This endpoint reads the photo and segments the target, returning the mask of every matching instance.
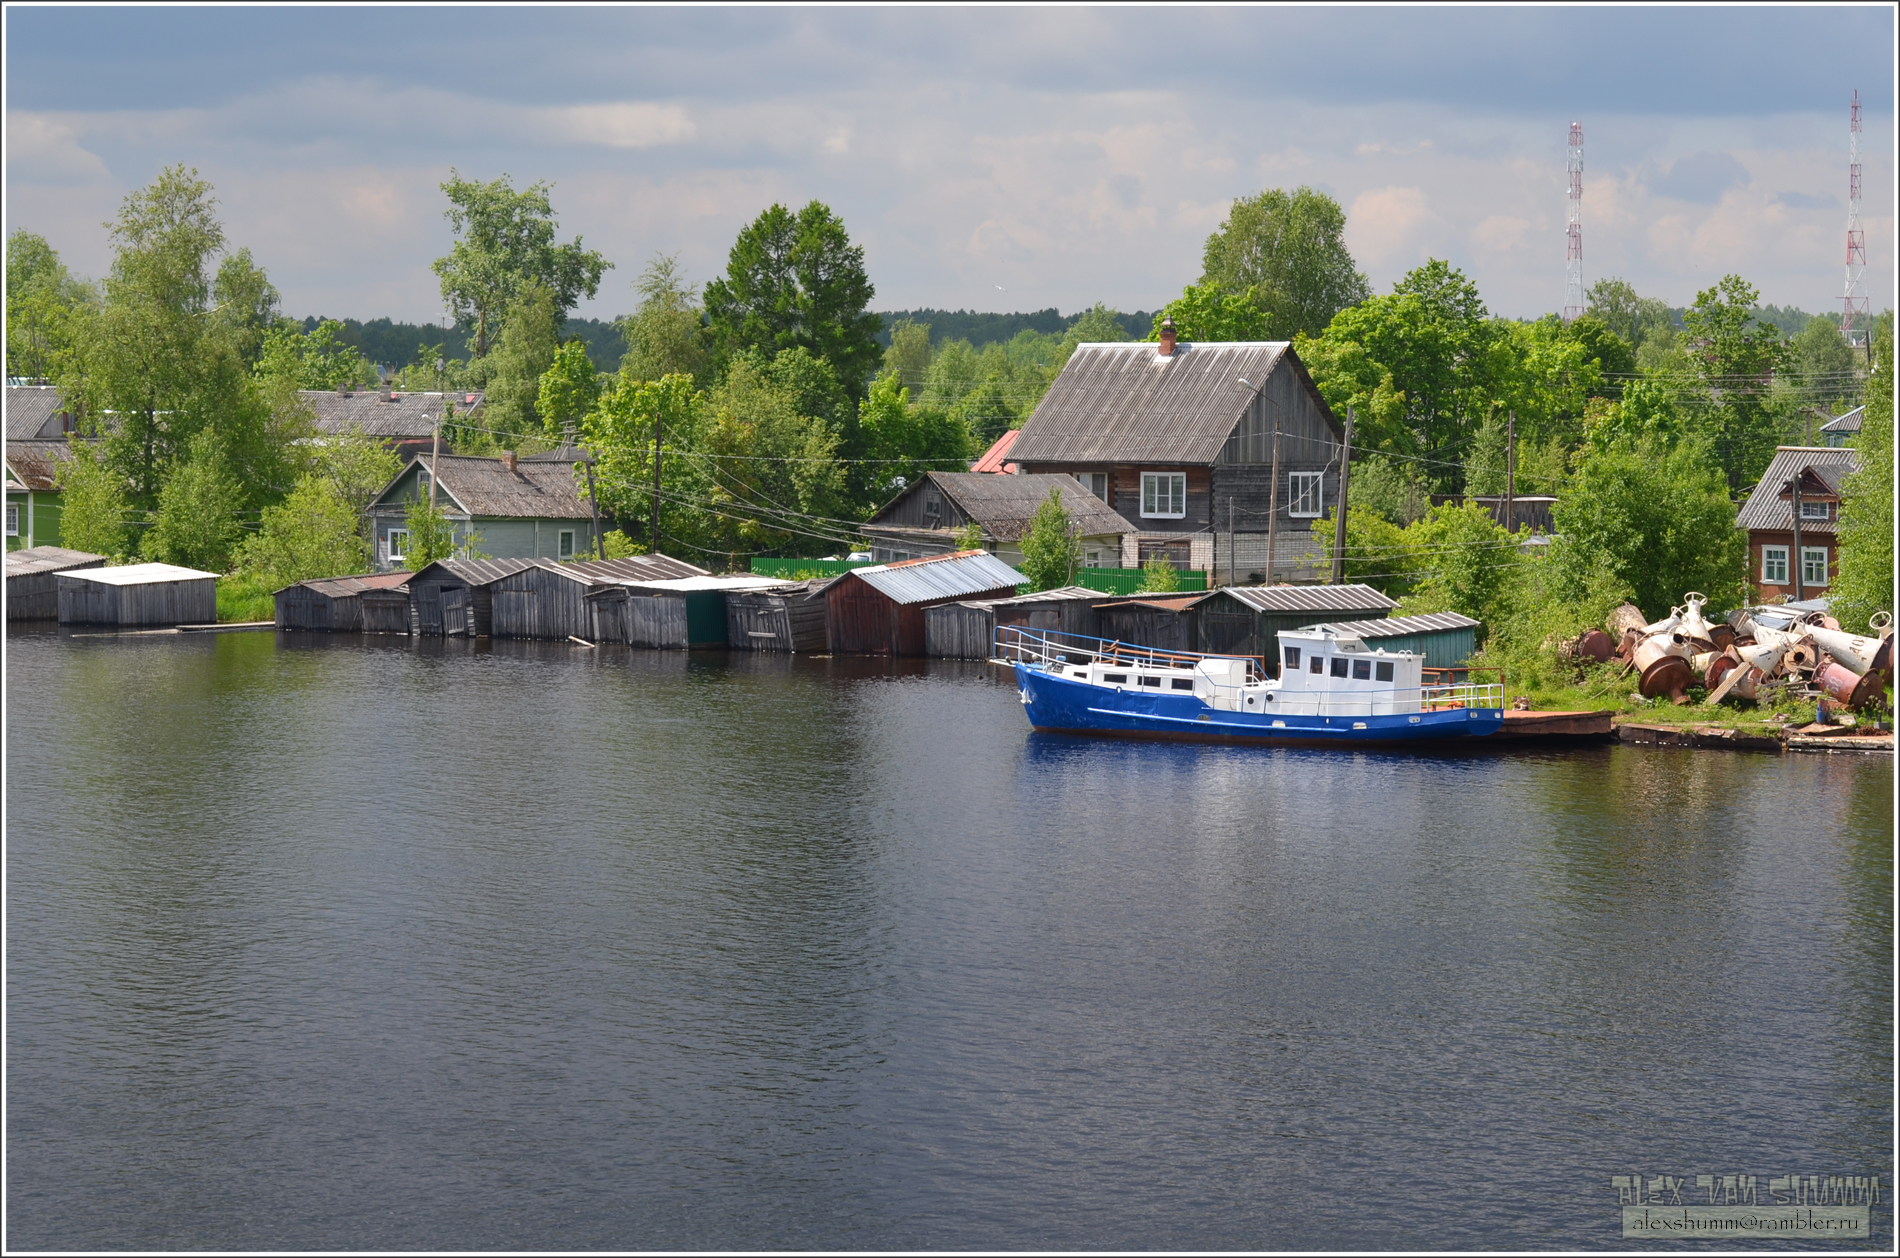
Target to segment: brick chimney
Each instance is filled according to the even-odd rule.
[[[1158,352],[1160,356],[1171,357],[1175,350],[1177,334],[1175,324],[1171,317],[1165,317],[1162,323],[1160,331],[1160,340]]]
[[[508,473],[516,475],[517,452],[513,450],[504,450],[501,456],[501,460]]]

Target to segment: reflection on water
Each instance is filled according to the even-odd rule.
[[[1610,1174],[1891,1174],[1891,765],[1881,760],[1625,750],[1431,757],[1100,742],[1030,734],[1011,686],[981,665],[642,652],[561,644],[241,635],[64,638],[42,631],[8,640],[9,1238],[16,1247],[918,1247],[1623,1248]]]

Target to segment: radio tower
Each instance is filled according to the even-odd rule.
[[[1868,330],[1868,302],[1864,281],[1866,262],[1864,232],[1861,225],[1861,180],[1860,143],[1862,127],[1861,106],[1855,89],[1850,111],[1849,148],[1849,188],[1842,326],[1843,333],[1850,345],[1854,345],[1857,328],[1866,336]]]
[[[1582,274],[1581,205],[1583,190],[1583,135],[1581,122],[1572,122],[1569,129],[1568,146],[1568,206],[1566,236],[1567,240],[1567,270],[1563,319],[1567,323],[1579,317],[1586,311]]]

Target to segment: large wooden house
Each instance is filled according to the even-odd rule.
[[[1023,563],[1021,544],[1037,511],[1053,489],[1058,493],[1081,544],[1082,564],[1087,567],[1119,567],[1122,536],[1130,530],[1123,517],[1069,476],[928,471],[862,526],[874,557],[880,564],[958,551],[962,529],[974,521],[981,529],[984,549],[1016,568]]]
[[[1739,511],[1737,523],[1749,536],[1749,582],[1759,590],[1758,601],[1773,602],[1785,597],[1804,599],[1825,595],[1838,567],[1837,533],[1842,479],[1858,467],[1858,452],[1850,447],[1781,447]],[[1798,488],[1800,501],[1798,521],[1795,504]]]
[[[437,468],[436,505],[447,517],[458,553],[470,551],[494,559],[549,559],[564,562],[581,559],[597,549],[593,506],[581,493],[573,464],[554,460],[518,459],[509,452],[500,458],[448,455],[415,457],[366,509],[373,525],[376,568],[383,571],[407,567],[408,511],[413,502],[428,499],[430,466]]]
[[[1120,566],[1135,566],[1159,554],[1181,567],[1207,570],[1217,584],[1321,580],[1328,574],[1323,548],[1315,545],[1311,527],[1337,506],[1344,431],[1288,342],[1176,343],[1166,331],[1159,343],[1083,344],[1075,350],[1008,452],[1024,472],[1071,474],[1128,522]],[[1278,487],[1273,484],[1277,445]]]

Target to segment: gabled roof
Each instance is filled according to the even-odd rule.
[[[65,428],[60,418],[62,407],[57,387],[48,385],[7,385],[5,392],[5,437],[8,442],[38,439],[63,439]]]
[[[993,475],[978,472],[958,473],[932,471],[866,523],[874,527],[903,500],[921,491],[926,484],[932,484],[996,541],[1017,541],[1026,533],[1036,511],[1052,489],[1057,490],[1079,536],[1119,535],[1132,530],[1126,519],[1083,487],[1073,476],[1054,474]]]
[[[126,566],[63,571],[59,575],[72,579],[81,579],[110,585],[125,586],[203,579],[216,580],[219,574],[163,563],[151,562]]]
[[[565,463],[519,461],[512,473],[499,458],[443,454],[436,459],[439,489],[451,498],[455,508],[472,517],[532,519],[592,519],[591,507],[580,495],[572,467]],[[385,504],[417,466],[427,469],[433,457],[419,455],[372,501],[371,508]]]
[[[295,588],[300,585],[326,597],[335,598],[357,595],[369,590],[393,589],[405,586],[413,574],[407,570],[383,573],[363,574],[305,581],[286,586],[285,590]],[[283,593],[279,590],[272,593]]]
[[[994,556],[982,551],[962,551],[853,570],[840,576],[837,582],[860,580],[898,604],[908,604],[1008,589],[1012,592],[1024,579],[1020,573]]]
[[[1007,461],[1007,455],[1020,433],[1021,429],[1009,429],[1002,433],[988,449],[971,467],[970,472],[988,474],[1009,474],[1016,470],[1017,465]]]
[[[1222,592],[1258,611],[1278,614],[1316,612],[1328,614],[1345,611],[1378,611],[1396,608],[1398,603],[1372,587],[1360,584],[1306,586],[1284,585],[1262,586],[1222,586]]]
[[[65,440],[49,441],[18,441],[8,440],[5,449],[5,462],[14,479],[23,487],[38,492],[56,490],[55,477],[60,465],[70,461],[72,457],[71,448]]]
[[[7,552],[5,558],[5,574],[8,578],[54,572],[84,567],[102,567],[105,563],[105,557],[71,549],[44,545]]]
[[[1858,433],[1861,429],[1862,420],[1864,413],[1864,406],[1854,408],[1822,425],[1820,431],[1826,433]]]
[[[419,584],[438,570],[471,585],[485,585],[532,566],[535,561],[511,558],[507,559],[450,559],[434,561],[413,573],[410,579],[412,584]]]
[[[619,582],[643,582],[708,576],[707,570],[663,554],[651,553],[617,559],[578,561],[558,566],[587,574],[591,577]]]
[[[1737,526],[1749,530],[1791,530],[1794,524],[1792,503],[1784,488],[1799,469],[1811,469],[1829,494],[1838,495],[1842,476],[1858,467],[1860,452],[1848,447],[1781,447],[1738,513]],[[1801,523],[1802,533],[1833,534],[1837,521],[1804,519]]]
[[[318,429],[333,433],[354,426],[371,436],[387,439],[419,440],[432,438],[435,420],[443,412],[443,392],[395,392],[387,403],[380,389],[342,393],[332,390],[300,390],[300,398],[314,411]],[[452,392],[446,395],[458,415],[468,415],[483,405],[483,392]]]
[[[1285,357],[1310,389],[1310,381],[1288,342],[1180,343],[1171,356],[1161,356],[1152,342],[1080,344],[1051,385],[1009,452],[1020,463],[1061,461],[1213,464],[1256,393],[1238,381],[1245,377],[1260,386]]]

